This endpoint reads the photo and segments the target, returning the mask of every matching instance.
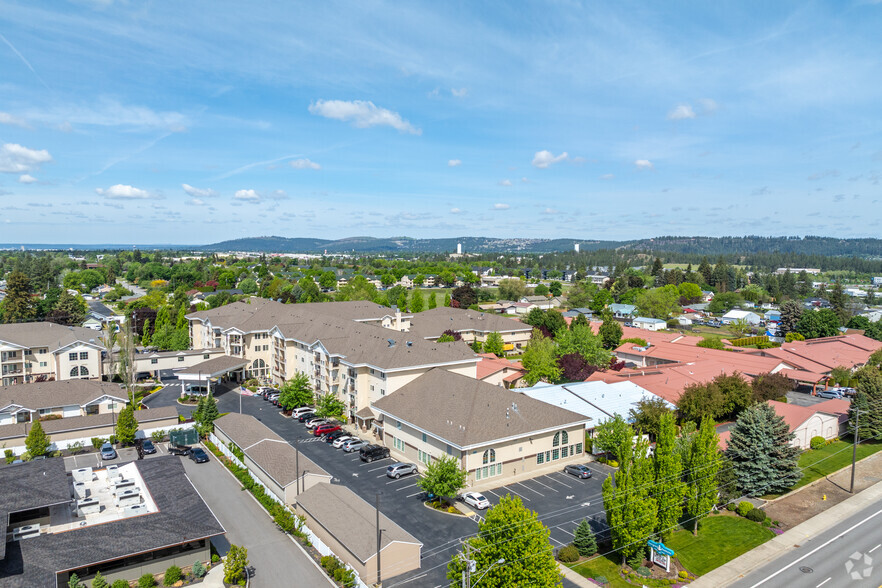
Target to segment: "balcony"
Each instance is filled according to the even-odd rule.
[[[21,365],[2,365],[2,376],[13,375],[18,375],[23,374],[24,371]]]

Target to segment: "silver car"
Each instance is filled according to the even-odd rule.
[[[343,451],[348,453],[356,451],[369,444],[369,443],[360,439],[353,439],[348,441],[342,445]]]
[[[403,475],[414,474],[418,472],[417,465],[410,463],[395,463],[387,467],[386,475],[391,478],[398,479]]]
[[[338,438],[333,441],[332,445],[336,448],[340,448],[346,443],[357,439],[358,438],[350,435],[345,435]]]

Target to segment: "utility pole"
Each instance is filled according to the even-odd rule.
[[[295,445],[295,463],[296,485],[296,496],[299,496],[300,492],[301,485],[299,465],[299,449]]]
[[[471,575],[474,570],[475,563],[471,557],[471,549],[472,547],[468,540],[462,540],[463,552],[460,556],[465,565],[462,574],[462,584],[463,588],[471,588]]]
[[[851,473],[850,493],[854,493],[855,470],[856,466],[856,452],[859,441],[859,417],[861,410],[856,408],[855,411],[855,428],[853,442],[853,453]]]

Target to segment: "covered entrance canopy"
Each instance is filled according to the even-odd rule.
[[[221,356],[197,364],[176,373],[183,386],[184,390],[208,392],[212,382],[216,382],[222,379],[227,380],[242,381],[244,369],[249,363],[246,359],[227,356]]]

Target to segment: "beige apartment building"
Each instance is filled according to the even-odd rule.
[[[416,463],[422,467],[443,456],[454,456],[467,473],[467,484],[471,487],[493,487],[506,484],[518,476],[540,473],[584,460],[584,426],[590,419],[584,416],[487,383],[443,370],[434,369],[392,394],[371,404],[379,416],[383,440],[395,458]]]
[[[428,340],[436,340],[446,331],[451,330],[460,334],[464,341],[471,344],[476,341],[485,342],[489,334],[495,332],[501,335],[506,351],[516,353],[524,349],[532,336],[532,327],[519,321],[489,312],[476,311],[468,309],[459,309],[447,307],[439,307],[419,313],[413,317],[408,331],[414,336]]]
[[[126,391],[116,384],[84,380],[74,381],[49,381],[27,384],[8,385],[0,387],[0,425],[32,422],[39,420],[77,417],[104,414],[117,413],[128,404]]]
[[[99,333],[90,329],[78,327],[70,327],[47,322],[0,324],[0,385],[6,386],[47,380],[102,379],[102,354],[104,350]]]

